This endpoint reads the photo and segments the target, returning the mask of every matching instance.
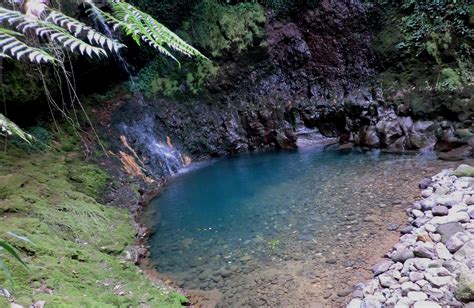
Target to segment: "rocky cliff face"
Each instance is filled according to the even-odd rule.
[[[316,9],[305,12],[298,20],[278,20],[270,17],[266,28],[268,47],[258,52],[258,56],[251,55],[244,61],[228,64],[225,71],[221,73],[213,88],[201,96],[180,101],[164,98],[142,101],[134,99],[120,102],[112,117],[114,135],[125,135],[139,156],[145,156],[145,163],[160,173],[167,173],[153,162],[153,155],[143,142],[149,137],[131,133],[123,127],[141,127],[160,144],[171,143],[179,150],[195,159],[267,148],[296,148],[299,134],[309,129],[327,137],[337,137],[341,143],[352,143],[360,146],[385,148],[397,151],[433,149],[443,152],[446,159],[455,159],[470,154],[474,143],[469,130],[461,128],[469,124],[458,122],[449,122],[434,114],[424,117],[415,112],[414,103],[403,99],[403,95],[387,99],[379,87],[370,85],[370,80],[375,74],[376,59],[370,47],[372,35],[370,31],[368,18],[371,8],[357,1],[334,1],[324,0]]]

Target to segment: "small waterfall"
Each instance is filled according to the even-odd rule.
[[[122,124],[121,128],[127,139],[132,145],[132,146],[150,170],[155,176],[172,175],[178,172],[190,163],[189,157],[182,155],[180,151],[173,146],[169,137],[165,135],[159,136],[155,124],[150,117],[147,116],[140,121],[136,121],[131,124]]]
[[[137,88],[135,82],[135,78],[132,73],[133,68],[125,59],[121,54],[120,49],[115,55],[122,68],[128,76],[130,87],[133,92],[136,102],[140,104],[144,104],[144,100],[143,95]],[[115,36],[110,28],[106,22],[104,17],[98,9],[94,6],[92,6],[91,11],[95,18],[93,19],[97,27],[101,29],[106,33],[108,37],[115,38]]]
[[[156,176],[171,175],[176,173],[191,162],[190,158],[182,154],[173,146],[169,137],[161,138],[156,134],[155,124],[150,117],[147,117],[139,122],[134,122],[130,125],[126,124],[121,125],[122,130],[125,135],[127,140],[131,142],[137,153],[140,153],[145,164],[149,166],[151,172]],[[131,67],[118,51],[115,55],[123,69],[127,74],[134,93],[135,99],[138,103],[143,103],[143,96],[141,92],[136,89]],[[110,37],[114,37],[113,32],[107,24],[101,12],[93,5],[91,10],[96,26],[102,30]]]
[[[91,11],[93,16],[92,20],[95,22],[96,26],[105,32],[109,38],[115,38],[114,34],[110,28],[107,24],[104,17],[101,13],[97,8],[95,5],[91,6]],[[121,55],[120,50],[115,54],[119,62],[123,69],[127,74],[132,85],[133,87],[134,83],[131,71],[131,67],[125,59]]]
[[[152,153],[156,154],[162,163],[163,168],[167,171],[168,174],[173,174],[177,172],[184,167],[184,160],[182,156],[179,151],[160,142],[160,143],[153,140],[149,146]]]

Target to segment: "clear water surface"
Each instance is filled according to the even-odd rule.
[[[419,157],[381,154],[377,151],[356,151],[344,152],[319,148],[300,150],[247,154],[210,161],[174,176],[162,192],[150,205],[146,216],[154,232],[150,239],[152,259],[159,272],[168,274],[185,289],[218,290],[224,294],[226,303],[230,305],[252,305],[257,297],[256,305],[286,305],[285,298],[294,297],[293,303],[298,303],[299,291],[291,289],[294,284],[304,286],[318,281],[318,273],[336,273],[336,267],[356,269],[364,265],[368,257],[358,252],[366,249],[369,242],[383,240],[387,230],[387,225],[403,218],[402,201],[409,195],[414,195],[417,181],[422,178],[422,172],[434,172],[436,162]],[[257,283],[268,276],[277,279],[278,283]],[[279,290],[289,277],[294,280],[287,289]],[[299,304],[307,304],[306,298],[302,295]],[[255,294],[259,288],[264,291]]]

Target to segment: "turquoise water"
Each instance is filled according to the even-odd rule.
[[[403,211],[397,208],[408,193],[412,194],[415,184],[422,176],[420,169],[430,163],[423,159],[410,156],[382,155],[376,151],[358,151],[344,152],[314,148],[297,151],[287,151],[249,154],[214,160],[191,168],[173,177],[163,191],[150,205],[147,216],[153,231],[150,241],[152,259],[159,272],[168,274],[184,288],[205,290],[218,289],[224,294],[228,304],[236,304],[237,296],[241,302],[247,284],[266,270],[287,267],[291,264],[310,265],[313,270],[322,264],[339,264],[344,267],[344,262],[362,262],[355,251],[367,244],[368,237],[379,241],[387,231],[387,224],[392,221],[377,220],[385,216],[389,219],[396,213],[398,218]],[[280,275],[297,277],[296,268],[291,272],[285,272]],[[280,305],[284,303],[280,300],[271,304]]]

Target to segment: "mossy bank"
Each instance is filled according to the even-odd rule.
[[[130,213],[126,209],[104,206],[96,201],[97,195],[105,183],[109,181],[107,175],[96,166],[86,163],[78,152],[66,152],[61,150],[60,142],[48,150],[30,152],[8,145],[6,152],[0,152],[0,237],[15,246],[28,266],[28,271],[18,263],[4,255],[7,266],[13,274],[13,281],[9,281],[4,272],[0,272],[0,290],[7,289],[12,295],[8,298],[0,296],[0,307],[6,307],[12,302],[26,306],[42,301],[49,307],[171,307],[180,306],[186,299],[180,294],[164,287],[155,285],[131,262],[125,260],[126,247],[134,243],[136,233]],[[10,235],[9,232],[27,238],[31,243]]]

